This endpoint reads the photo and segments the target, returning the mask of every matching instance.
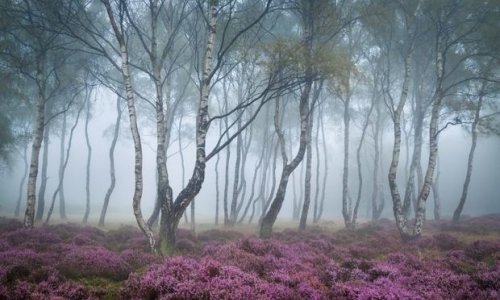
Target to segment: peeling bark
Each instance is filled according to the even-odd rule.
[[[410,70],[409,60],[411,55],[409,53],[405,59],[404,67],[405,69],[403,83],[399,101],[397,107],[393,112],[394,141],[392,155],[392,159],[388,175],[389,186],[393,202],[393,211],[397,227],[401,236],[404,240],[408,239],[411,235],[408,228],[408,222],[403,210],[401,198],[396,181],[397,172],[401,147],[401,115],[407,99]]]
[[[37,93],[36,110],[35,130],[33,130],[33,139],[28,180],[27,191],[27,202],[24,219],[24,228],[33,228],[35,219],[36,191],[36,184],[38,172],[40,150],[44,133],[45,113],[45,82],[44,69],[45,57],[43,53],[40,57],[37,57],[37,68],[36,81],[38,89]]]
[[[42,220],[45,210],[45,197],[48,178],[47,174],[48,166],[48,156],[50,141],[50,124],[45,125],[43,141],[42,167],[41,176],[41,180],[40,187],[38,193],[38,205],[35,220],[38,221]]]
[[[28,156],[27,150],[28,152],[28,144],[22,147],[24,148],[21,156],[23,161],[24,167],[23,176],[22,176],[19,188],[19,194],[15,209],[15,215],[17,218],[20,214],[20,209],[23,196],[23,191],[26,180],[28,173],[28,171],[29,167],[27,155]]]
[[[142,167],[142,148],[139,130],[137,124],[137,118],[135,104],[135,98],[132,81],[129,71],[128,52],[123,34],[116,22],[109,0],[101,0],[105,6],[113,31],[120,47],[121,67],[121,71],[126,92],[127,105],[129,114],[130,126],[134,144],[135,159],[134,168],[135,182],[133,200],[133,208],[135,217],[138,225],[147,238],[151,251],[156,252],[156,242],[152,230],[145,221],[142,214],[141,205],[141,200],[143,188]]]

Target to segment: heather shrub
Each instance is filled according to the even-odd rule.
[[[129,299],[133,298],[148,299],[249,299],[299,299],[290,290],[282,286],[270,284],[258,278],[235,267],[222,265],[218,262],[210,259],[199,261],[192,259],[180,257],[167,258],[164,263],[153,267],[142,275],[132,274],[126,282],[121,294],[122,298]]]
[[[199,252],[200,248],[198,244],[192,240],[187,238],[178,238],[176,241],[175,246],[176,252],[180,254],[180,253],[184,255],[193,255]]]
[[[359,229],[330,232],[317,226],[307,230],[287,229],[273,234],[273,238],[264,240],[233,231],[215,230],[200,233],[197,237],[187,230],[179,230],[176,244],[178,256],[163,259],[150,253],[144,236],[136,227],[128,226],[106,232],[99,229],[71,224],[48,226],[27,230],[15,222],[0,219],[0,299],[498,299],[500,287],[500,240],[480,240],[467,244],[457,239],[463,222],[453,225],[456,232],[441,232],[448,222],[429,222],[427,234],[414,241],[402,243],[393,223],[387,220],[360,225]],[[464,219],[464,223],[473,226],[500,224],[500,215],[492,215],[483,220],[476,218]],[[4,230],[1,224],[5,224],[11,231]]]
[[[497,261],[493,267],[487,267],[482,270],[480,270],[474,275],[475,279],[479,285],[483,290],[500,291],[500,262]]]
[[[156,262],[160,259],[153,254],[149,252],[145,252],[134,249],[126,249],[128,250],[123,250],[119,255],[121,259],[127,263],[132,269],[136,269],[141,268]]]
[[[122,226],[117,229],[109,231],[105,233],[105,245],[109,248],[117,251],[121,251],[127,249],[131,249],[142,250],[147,251],[148,247],[144,236],[142,232],[135,227],[127,225],[129,226]]]
[[[19,248],[12,247],[5,251],[0,252],[0,266],[8,267],[19,266],[23,266],[27,268],[31,269],[39,267],[43,265],[50,265],[54,263],[56,254],[50,253],[37,252],[31,249]]]
[[[381,279],[374,282],[362,282],[358,281],[342,282],[336,283],[331,290],[329,298],[332,299],[360,299],[364,300],[373,299],[396,300],[403,299],[423,299],[412,291],[394,283],[393,281],[385,279]]]
[[[440,233],[433,236],[436,246],[441,250],[445,250],[445,251],[449,250],[456,249],[462,246],[462,243],[455,237],[449,234],[445,233]]]
[[[500,251],[500,241],[479,240],[472,243],[465,247],[464,252],[467,256],[476,260],[482,260],[488,257],[492,257],[494,254],[498,254]]]
[[[65,254],[61,261],[58,265],[58,269],[65,275],[73,278],[80,277],[100,276],[110,278],[116,280],[122,280],[127,278],[131,270],[130,265],[115,253],[110,251],[103,247],[99,246],[77,246],[71,245],[66,248]]]
[[[3,235],[1,234],[14,231],[17,229],[19,229],[23,227],[23,226],[22,222],[16,219],[13,219],[4,217],[0,217],[0,235]]]
[[[31,229],[20,228],[11,232],[5,233],[2,237],[5,242],[12,246],[17,247],[23,247],[28,248],[39,251],[44,251],[50,249],[54,245],[61,242],[61,238],[56,234],[51,231],[50,228],[44,227]]]

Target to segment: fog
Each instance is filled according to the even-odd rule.
[[[110,182],[108,154],[112,129],[116,115],[114,102],[116,97],[104,89],[93,102],[92,117],[89,126],[92,150],[92,159],[90,167],[91,207],[90,223],[96,224],[102,207],[103,199]],[[498,137],[480,136],[477,148],[468,199],[463,212],[467,215],[479,215],[500,212],[500,202],[498,189],[500,182],[500,141]],[[467,158],[470,146],[470,132],[461,126],[455,126],[443,131],[439,146],[440,193],[442,206],[442,215],[446,218],[450,218],[458,203],[462,190],[467,164]],[[107,220],[112,223],[134,223],[132,200],[134,180],[133,171],[133,149],[127,117],[124,115],[115,154],[117,183],[109,204]],[[327,127],[328,166],[329,170],[326,189],[325,207],[322,221],[342,224],[342,171],[343,139],[342,128],[332,119]],[[76,130],[65,179],[66,208],[71,221],[80,222],[85,208],[85,184],[87,151],[84,134],[84,123],[80,122]],[[147,127],[142,132],[144,155],[144,189],[142,205],[145,216],[149,216],[154,208],[156,190],[155,143],[154,128]],[[8,168],[2,170],[0,203],[2,216],[12,217],[19,194],[19,184],[23,175],[24,166],[19,157],[14,156]],[[215,175],[214,170],[215,158],[207,164],[207,176],[200,193],[196,198],[196,222],[214,224],[215,212]],[[53,192],[57,186],[59,154],[59,136],[55,135],[51,139],[49,150],[48,178],[46,200],[50,202]],[[386,202],[382,217],[393,218],[390,195],[387,186],[387,174],[392,143],[390,128],[385,128],[384,148],[386,152],[383,158],[382,179],[385,189]],[[169,152],[168,166],[171,171],[169,175],[175,193],[181,189],[181,163],[177,147],[172,145]],[[292,220],[293,211],[292,200],[292,187],[290,187],[283,207],[278,219],[287,222]],[[360,218],[365,221],[370,219],[370,200],[371,185],[365,188],[361,202]],[[184,149],[186,177],[190,175],[194,164],[192,160],[195,150],[192,144]],[[247,180],[250,181],[253,171],[252,167],[256,162],[258,157],[254,152],[247,162]],[[355,159],[350,161],[353,167],[351,182],[353,189],[357,187]],[[433,208],[433,200],[431,196],[426,204],[428,217],[432,218]],[[25,210],[26,186],[23,187],[21,212]],[[373,171],[368,158],[364,171],[368,174]],[[58,201],[56,200],[54,221],[58,223]],[[353,143],[359,139],[359,133],[353,132]],[[298,192],[300,184],[297,179],[293,183]],[[311,186],[315,187],[317,179],[313,175]],[[220,176],[225,177],[224,168],[220,167]],[[400,167],[400,172],[404,175],[404,162]],[[227,177],[232,179],[235,172],[230,172]],[[229,194],[232,195],[232,185],[229,184]],[[407,159],[402,151],[402,162]],[[365,178],[366,182],[371,182],[371,178]],[[224,182],[219,182],[221,190]],[[235,163],[233,154],[231,164]],[[221,160],[225,159],[225,155],[221,155]],[[212,144],[216,137],[211,137]],[[297,174],[302,170],[298,167]]]

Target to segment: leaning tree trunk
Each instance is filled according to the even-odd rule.
[[[65,203],[63,188],[63,184],[65,164],[65,140],[67,124],[67,115],[68,114],[64,113],[63,120],[60,143],[60,158],[58,176],[59,176],[58,185],[55,191],[54,191],[50,207],[47,216],[47,221],[49,220],[52,213],[56,197],[59,195],[60,203],[60,215],[61,219],[65,219],[66,217],[65,211],[65,207],[63,203]]]
[[[287,162],[286,151],[285,145],[282,141],[280,142],[283,161],[283,168],[279,184],[278,189],[269,209],[262,220],[260,228],[260,238],[269,238],[272,233],[273,226],[283,203],[290,174],[294,171],[296,167],[300,164],[306,151],[310,112],[309,103],[310,94],[313,81],[312,76],[312,67],[308,66],[305,73],[305,85],[300,98],[299,108],[300,116],[300,142],[298,152],[290,163]],[[306,44],[310,42],[309,37],[309,32],[305,32]],[[277,131],[281,131],[278,126]]]
[[[481,108],[483,101],[483,95],[482,95],[484,88],[484,83],[483,85],[475,112],[474,120],[472,124],[471,133],[471,147],[469,152],[467,168],[465,180],[463,186],[462,192],[459,203],[453,214],[453,221],[458,222],[460,218],[462,211],[466,201],[469,185],[471,180],[473,165],[474,154],[476,149],[478,132],[477,126],[480,120],[480,114]]]
[[[255,192],[255,188],[257,177],[259,173],[259,171],[262,166],[265,154],[265,151],[266,147],[262,147],[262,151],[258,162],[254,170],[254,175],[253,175],[251,192],[246,206],[238,222],[238,223],[242,223],[248,212],[250,207],[255,200],[254,198]],[[264,134],[264,137],[268,136],[267,135],[267,130]]]
[[[59,181],[58,186],[56,190],[53,195],[51,204],[46,217],[45,224],[48,224],[52,214],[55,203],[56,195],[58,194],[64,183],[64,180],[66,168],[68,163],[70,154],[74,132],[78,124],[81,112],[85,103],[81,105],[79,109],[74,123],[70,130],[69,138],[68,142],[68,146],[66,150],[66,153],[64,157],[64,162],[62,166],[62,173],[59,178]]]
[[[41,58],[37,59],[37,72],[36,77],[38,92],[36,106],[36,111],[35,130],[33,130],[33,141],[31,155],[30,165],[27,189],[27,202],[24,220],[24,227],[31,228],[34,226],[36,199],[36,184],[38,172],[39,158],[40,150],[44,133],[45,113],[45,79],[43,66],[44,64],[44,58],[42,54]]]
[[[40,188],[38,192],[38,205],[35,219],[38,221],[42,220],[45,209],[45,197],[48,178],[47,176],[48,164],[48,155],[50,140],[50,126],[48,123],[45,127],[43,142],[42,168],[41,175],[41,181]]]
[[[104,226],[105,222],[105,219],[109,203],[110,198],[114,190],[116,184],[115,167],[115,161],[114,156],[116,144],[118,139],[121,120],[122,111],[120,107],[120,99],[122,98],[118,95],[116,102],[116,109],[117,115],[116,119],[113,134],[113,138],[109,150],[110,174],[110,184],[105,195],[105,196],[99,220],[99,226]]]
[[[128,51],[124,36],[116,22],[109,0],[102,0],[103,4],[104,4],[112,27],[120,47],[121,65],[121,71],[126,91],[127,104],[129,115],[131,131],[134,143],[135,161],[134,171],[135,175],[135,180],[133,200],[133,211],[138,225],[147,238],[151,251],[155,252],[156,251],[154,234],[144,219],[142,214],[141,205],[141,201],[143,188],[142,167],[142,148],[139,130],[137,124],[137,118],[135,106],[135,98],[132,81],[129,71]]]
[[[88,129],[89,122],[90,118],[90,92],[87,96],[86,116],[85,123],[85,135],[87,150],[86,176],[86,207],[84,215],[82,222],[85,224],[88,222],[88,218],[90,213],[90,168],[92,153],[92,149],[89,136]]]

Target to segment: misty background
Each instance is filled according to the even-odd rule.
[[[93,100],[92,117],[89,126],[92,150],[91,173],[91,214],[89,219],[90,223],[97,223],[106,190],[109,185],[109,161],[108,154],[113,125],[116,118],[115,106],[116,96],[103,88]],[[500,212],[500,139],[495,136],[483,136],[479,138],[468,199],[463,212],[467,215],[477,215]],[[445,129],[440,140],[439,150],[440,192],[442,204],[442,213],[445,218],[451,216],[459,200],[465,175],[468,151],[470,146],[470,133],[465,126],[458,125]],[[135,222],[132,207],[133,183],[133,148],[127,118],[124,114],[115,154],[117,183],[109,204],[108,217],[110,222]],[[327,139],[329,169],[323,221],[342,223],[342,157],[343,142],[342,127],[338,125],[339,121],[332,119],[328,122]],[[80,221],[85,207],[85,184],[87,152],[84,135],[84,123],[80,122],[75,131],[75,135],[65,178],[65,190],[68,216],[74,221]],[[156,172],[154,147],[155,143],[154,127],[141,130],[144,148],[144,190],[142,206],[147,217],[152,211],[155,201]],[[14,155],[13,160],[7,168],[2,169],[0,203],[2,216],[12,217],[19,194],[19,186],[23,173],[24,165],[18,156]],[[215,159],[208,163],[208,173],[201,192],[196,198],[196,222],[213,223],[215,214],[215,175],[214,171]],[[47,191],[46,199],[50,200],[53,192],[57,187],[59,152],[59,136],[53,136],[50,144]],[[391,156],[391,128],[386,126],[384,130],[386,134],[384,141],[385,154],[383,160],[383,183],[386,188],[383,217],[393,218],[390,195],[386,185],[387,180],[386,176]],[[168,165],[171,170],[170,178],[175,191],[179,191],[181,184],[180,159],[177,147],[170,147]],[[293,212],[292,201],[293,187],[298,191],[300,183],[296,177],[295,186],[288,189],[284,206],[279,216],[280,220],[291,221]],[[360,216],[361,220],[369,220],[370,205],[369,198],[370,188],[366,188],[364,197],[361,201]],[[192,144],[184,149],[186,157],[193,157],[195,149]],[[427,215],[432,218],[433,208],[433,198],[427,201]],[[25,209],[26,187],[22,186],[21,212]],[[186,158],[186,178],[192,170],[193,162]],[[257,160],[257,153],[253,153],[248,163],[249,167]],[[353,169],[351,183],[356,186],[356,177]],[[253,168],[247,167],[248,179],[253,173]],[[220,176],[225,176],[224,168],[220,166]],[[372,171],[368,157],[367,173]],[[143,122],[148,123],[144,115],[139,115]],[[357,140],[359,135],[354,131],[353,140]],[[232,179],[235,173],[231,172],[227,176]],[[316,183],[316,178],[312,176],[313,187]],[[402,162],[407,159],[402,151]],[[229,194],[232,194],[232,185],[229,185]],[[351,163],[355,167],[355,160],[352,156]],[[399,166],[403,174],[404,163]],[[58,201],[54,210],[58,211]],[[300,167],[295,171],[300,174]],[[55,213],[54,220],[59,219]],[[423,157],[428,154],[424,150]]]

